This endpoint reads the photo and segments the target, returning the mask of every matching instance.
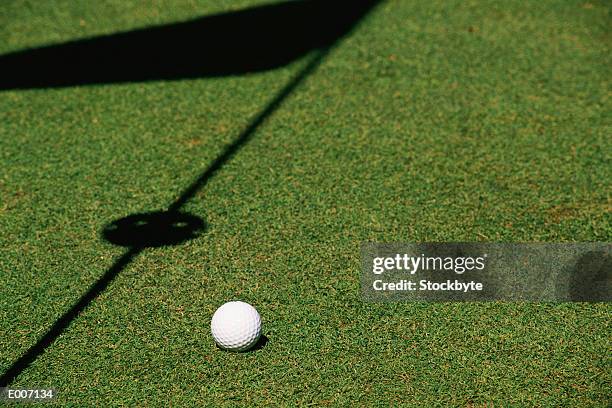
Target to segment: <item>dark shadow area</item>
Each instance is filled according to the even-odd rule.
[[[609,253],[604,250],[598,251],[590,251],[582,255],[575,264],[571,267],[569,287],[569,300],[577,302],[607,302],[612,301],[612,258]]]
[[[251,348],[247,350],[241,351],[238,353],[246,353],[255,352],[265,348],[269,341],[269,339],[267,336],[262,334],[256,344]],[[223,352],[227,352],[228,351],[222,348],[217,345],[217,349],[223,351]]]
[[[165,211],[132,215],[115,221],[105,227],[101,235],[111,243],[129,248],[79,300],[51,326],[38,342],[25,352],[0,378],[0,387],[7,386],[53,343],[90,303],[103,292],[119,273],[146,248],[180,244],[205,231],[206,225],[198,216],[180,212],[181,208],[202,189],[215,173],[247,143],[261,124],[275,112],[286,98],[318,67],[331,48],[380,0],[357,0],[347,3],[314,0],[310,1],[294,1],[198,19],[194,21],[123,33],[19,52],[0,57],[0,89],[44,88],[104,83],[193,78],[206,76],[235,75],[278,67],[306,54],[310,51],[316,51],[310,61],[268,104],[250,123],[246,128],[182,193]],[[269,339],[263,336],[253,350],[264,348]]]
[[[354,0],[349,3],[324,0],[305,1],[291,1],[228,13],[204,17],[189,21],[120,33],[16,52],[0,56],[0,90],[75,86],[79,85],[180,79],[244,74],[276,68],[291,62],[311,51],[329,46],[348,31],[378,0]]]
[[[255,352],[260,350],[264,348],[269,343],[269,339],[266,335],[262,334],[257,342],[254,347],[246,351],[247,352]]]
[[[178,212],[152,212],[154,213],[135,214],[115,221],[105,227],[102,234],[107,241],[119,246],[134,247],[156,247],[176,245],[197,237],[201,233],[205,232],[205,223],[198,217],[190,214]]]

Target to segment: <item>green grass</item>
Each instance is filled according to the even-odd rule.
[[[367,304],[359,296],[359,244],[363,241],[464,241],[531,242],[611,241],[611,216],[610,2],[602,1],[418,1],[388,0],[345,39],[184,209],[207,220],[208,233],[181,246],[149,249],[140,254],[43,355],[18,377],[13,386],[53,386],[60,391],[59,403],[72,406],[265,405],[270,404],[464,406],[609,406],[612,381],[610,353],[610,304],[450,303]],[[102,241],[100,231],[109,222],[132,213],[164,209],[198,176],[307,61],[303,60],[274,71],[241,77],[0,92],[0,374],[9,368],[126,250]],[[258,1],[109,1],[94,7],[86,1],[29,2],[8,1],[0,13],[0,53],[180,20],[264,2]],[[209,320],[217,306],[235,297],[253,303],[262,315],[269,344],[255,353],[235,354],[218,351],[209,335]]]

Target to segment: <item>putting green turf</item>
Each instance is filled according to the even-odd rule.
[[[542,1],[520,2],[390,0],[383,3],[344,39],[183,209],[206,220],[207,233],[182,245],[144,250],[14,383],[13,387],[53,387],[60,391],[59,403],[76,406],[151,405],[262,405],[270,403],[332,405],[430,405],[609,406],[612,381],[610,347],[612,309],[608,304],[430,303],[366,304],[359,297],[359,244],[363,241],[462,241],[529,242],[611,241],[609,136],[612,132],[610,93],[610,2],[600,1]],[[308,63],[308,57],[276,70],[246,76],[0,92],[0,373],[6,371],[126,250],[101,240],[100,230],[115,218],[166,208],[239,135],[284,85]],[[31,2],[10,1],[0,12],[0,53],[185,19],[260,4],[252,1],[109,1],[93,8],[88,1]],[[253,303],[262,315],[269,343],[262,349],[246,354],[225,353],[213,346],[208,319],[220,304],[235,297]]]

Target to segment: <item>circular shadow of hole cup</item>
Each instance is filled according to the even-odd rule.
[[[131,215],[112,222],[103,229],[102,234],[105,240],[118,246],[133,247],[156,247],[177,245],[197,237],[206,230],[206,223],[200,218],[191,214],[179,212],[154,212]]]

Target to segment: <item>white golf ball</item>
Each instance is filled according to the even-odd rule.
[[[211,332],[216,343],[223,349],[233,351],[246,351],[255,345],[259,339],[261,334],[261,319],[259,314],[255,308],[249,304],[241,301],[232,301],[224,304],[216,310],[211,321]]]

